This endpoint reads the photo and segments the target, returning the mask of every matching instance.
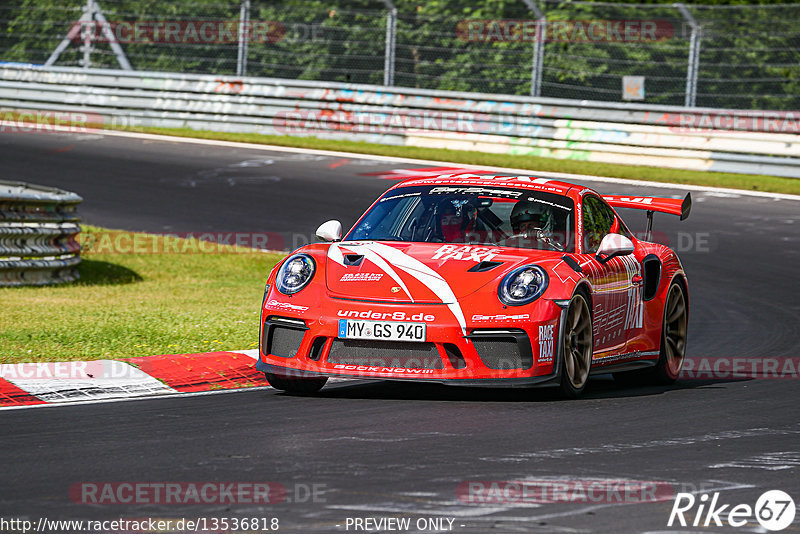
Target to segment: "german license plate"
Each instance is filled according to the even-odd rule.
[[[426,339],[426,323],[371,321],[339,319],[339,338],[396,341],[424,342]]]

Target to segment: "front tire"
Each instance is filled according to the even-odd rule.
[[[588,380],[593,351],[592,326],[592,319],[587,300],[582,293],[576,293],[571,299],[566,316],[564,329],[561,358],[563,363],[560,386],[561,393],[568,398],[578,398],[583,391]]]
[[[284,391],[289,394],[298,395],[310,395],[319,391],[327,383],[327,377],[311,378],[292,378],[267,372],[264,373],[269,385],[278,390]]]

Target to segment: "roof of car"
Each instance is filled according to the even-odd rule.
[[[473,174],[468,172],[462,172],[408,179],[396,185],[392,189],[403,187],[425,185],[453,185],[486,186],[491,185],[542,191],[563,195],[576,185],[548,178],[526,175]]]

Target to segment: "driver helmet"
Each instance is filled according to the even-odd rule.
[[[517,202],[512,211],[510,217],[511,226],[514,234],[519,234],[536,235],[535,232],[544,237],[550,238],[553,234],[554,226],[554,216],[551,207],[542,203],[525,200]]]
[[[448,199],[441,203],[438,216],[443,240],[446,242],[463,242],[466,238],[474,229],[477,216],[477,210],[468,200],[456,199]]]

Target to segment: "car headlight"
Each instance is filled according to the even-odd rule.
[[[542,295],[547,287],[549,279],[545,270],[537,265],[529,265],[518,268],[506,275],[500,284],[498,290],[498,298],[505,304],[511,306],[518,306],[531,303]]]
[[[303,289],[311,280],[315,272],[315,262],[311,257],[305,254],[297,254],[288,258],[281,266],[276,277],[276,287],[278,291],[284,294],[289,295],[296,293]]]

